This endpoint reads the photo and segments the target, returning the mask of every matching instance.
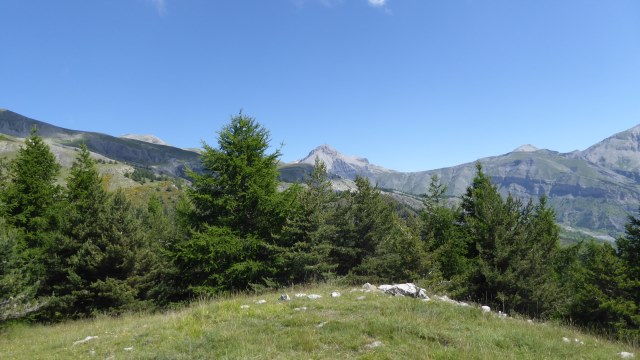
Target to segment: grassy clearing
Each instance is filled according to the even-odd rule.
[[[576,330],[545,323],[529,323],[525,320],[500,319],[493,314],[484,314],[477,308],[459,306],[437,301],[423,302],[419,300],[341,289],[342,297],[332,298],[328,295],[335,289],[326,284],[317,287],[286,289],[290,296],[297,292],[322,294],[322,298],[315,300],[301,298],[286,302],[278,301],[278,293],[256,296],[246,295],[196,302],[186,309],[156,315],[132,314],[116,318],[101,317],[97,319],[71,322],[53,326],[15,326],[0,333],[0,359],[122,359],[292,359],[296,358],[429,359],[613,359],[622,351],[634,352],[638,357],[639,350],[624,344],[614,343],[581,333]],[[83,343],[73,344],[88,336],[98,337]],[[259,299],[265,299],[267,304],[255,304]],[[383,345],[370,347],[376,340]],[[572,340],[565,344],[563,336]],[[241,305],[250,305],[244,310]]]

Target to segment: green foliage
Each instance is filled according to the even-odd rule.
[[[331,187],[331,183],[327,177],[326,165],[317,158],[314,167],[310,175],[305,182],[305,187],[301,189],[295,188],[289,190],[297,197],[295,201],[279,239],[279,243],[283,250],[283,258],[287,280],[295,282],[303,282],[325,280],[334,276],[337,264],[332,261],[331,254],[337,234],[336,222],[338,197]]]
[[[48,301],[43,298],[36,298],[36,292],[38,288],[38,283],[33,283],[27,270],[26,264],[30,261],[24,256],[25,244],[18,231],[7,224],[4,218],[0,218],[0,324],[6,321],[14,319],[20,319],[26,317],[42,308]]]
[[[230,123],[219,132],[217,149],[203,142],[202,162],[204,169],[203,175],[191,171],[192,188],[186,191],[192,203],[191,219],[196,228],[203,228],[207,225],[231,228],[243,235],[253,234],[265,239],[270,237],[272,230],[279,220],[272,217],[276,212],[277,184],[278,171],[276,167],[280,152],[267,153],[269,146],[269,132],[252,118],[241,114],[232,118]]]
[[[290,196],[288,192],[279,193],[277,189],[277,163],[280,151],[268,154],[269,132],[252,118],[240,114],[234,117],[219,133],[217,149],[204,143],[202,156],[203,174],[191,172],[192,186],[187,192],[189,203],[181,204],[181,212],[185,218],[184,224],[195,230],[189,238],[184,239],[173,247],[173,257],[185,280],[195,292],[208,292],[226,289],[246,288],[251,284],[260,284],[272,276],[280,276],[274,269],[273,264],[279,262],[281,252],[275,243],[274,234],[278,233],[284,224]]]
[[[61,215],[56,206],[60,198],[61,188],[56,185],[56,178],[60,169],[55,157],[39,135],[35,126],[31,132],[31,136],[25,140],[25,146],[21,147],[16,158],[9,164],[8,175],[10,181],[6,186],[2,194],[3,210],[10,224],[25,231],[29,248],[36,248],[41,245],[42,233],[57,227]]]
[[[462,295],[499,307],[506,312],[513,311],[538,316],[549,316],[554,310],[558,285],[554,271],[554,261],[559,249],[558,231],[554,212],[548,208],[544,197],[535,207],[531,201],[526,205],[510,196],[504,201],[489,178],[482,171],[482,167],[478,164],[476,177],[462,199],[462,214],[459,224],[464,237],[468,240],[467,257],[473,261],[459,286]]]

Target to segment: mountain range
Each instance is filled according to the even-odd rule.
[[[523,145],[509,153],[477,160],[504,196],[509,193],[526,201],[546,195],[550,205],[556,210],[559,223],[565,232],[611,240],[623,233],[628,214],[635,214],[640,203],[640,125],[609,137],[583,151],[564,153]],[[99,158],[125,163],[129,166],[151,168],[157,173],[182,177],[187,166],[198,171],[201,167],[197,151],[174,148],[152,135],[128,135],[117,137],[99,133],[65,129],[0,108],[0,133],[6,135],[0,138],[0,155],[11,156],[20,146],[22,138],[26,137],[34,125],[50,145],[63,166],[70,166],[76,148],[83,142]],[[476,172],[476,162],[439,169],[416,172],[399,172],[372,164],[366,158],[346,155],[326,144],[314,149],[305,157],[298,161],[280,166],[280,177],[283,182],[301,181],[311,170],[316,158],[324,162],[335,188],[339,190],[352,189],[355,176],[364,176],[390,195],[414,207],[420,207],[420,195],[426,193],[432,176],[437,174],[447,187],[447,194],[454,202],[466,189]]]

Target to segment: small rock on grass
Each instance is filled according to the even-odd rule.
[[[375,341],[371,343],[366,345],[365,347],[371,349],[379,347],[383,345],[384,344],[380,341]]]
[[[315,294],[309,294],[307,297],[312,300],[318,299],[322,297],[321,295]]]
[[[263,299],[256,301],[256,304],[265,304],[267,301]]]
[[[279,299],[279,300],[284,301],[290,301],[291,299],[288,294],[282,294]]]
[[[331,293],[331,297],[336,298],[336,297],[340,297],[341,295],[341,293],[336,291],[335,291]]]
[[[635,357],[633,353],[623,351],[623,352],[618,353],[619,356],[624,359],[628,359],[633,358]]]
[[[99,337],[97,336],[87,336],[87,337],[81,340],[76,341],[72,344],[75,345],[76,345],[80,344],[85,343],[94,339],[96,339]]]
[[[359,296],[358,298],[357,296],[357,300],[363,300],[367,297],[363,296]]]

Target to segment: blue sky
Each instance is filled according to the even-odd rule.
[[[242,108],[270,130],[274,145],[284,142],[282,161],[291,161],[305,156],[313,148],[326,142],[346,154],[367,157],[373,163],[397,170],[414,171],[450,166],[508,152],[525,143],[564,152],[585,148],[610,135],[640,124],[640,1],[632,0],[591,1],[584,0],[83,0],[0,0],[0,107],[64,127],[120,135],[126,133],[151,133],[178,147],[199,147],[201,139],[214,145],[218,129]]]

